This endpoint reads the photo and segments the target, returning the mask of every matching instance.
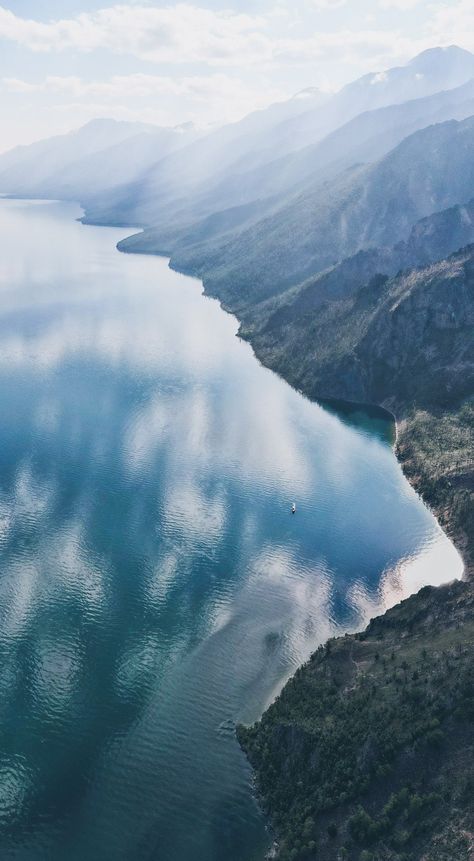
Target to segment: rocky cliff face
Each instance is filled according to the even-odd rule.
[[[418,405],[433,404],[447,406],[468,396],[474,390],[474,245],[464,251],[425,269],[417,270],[395,279],[388,285],[387,294],[378,304],[375,314],[355,351],[365,378],[365,388],[371,400],[379,401],[393,399],[395,403],[408,403],[416,401]]]
[[[450,406],[474,390],[474,246],[469,246],[444,261],[391,278],[376,276],[351,296],[336,300],[321,302],[316,308],[311,301],[310,288],[285,305],[244,329],[261,358],[311,395],[388,403],[401,406],[416,401],[418,405]]]

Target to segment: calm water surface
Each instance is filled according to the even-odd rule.
[[[236,321],[202,296],[199,282],[169,271],[166,260],[120,255],[114,246],[126,231],[80,226],[75,205],[2,201],[0,214],[0,858],[7,861],[262,861],[269,840],[251,792],[251,774],[234,738],[234,721],[255,719],[299,663],[329,634],[356,626],[422,585],[461,574],[461,560],[402,476],[380,422],[366,417],[357,429],[306,400],[257,363],[248,346],[235,338]],[[289,513],[292,500],[299,506],[295,517]]]

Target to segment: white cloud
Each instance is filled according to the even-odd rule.
[[[282,62],[305,63],[311,61],[323,59],[337,52],[345,62],[360,61],[362,57],[375,59],[379,61],[382,57],[386,58],[395,50],[399,50],[401,42],[398,34],[388,30],[365,29],[359,30],[325,31],[318,32],[306,39],[279,39],[274,44],[273,51],[274,59]]]
[[[169,100],[176,100],[176,106],[186,104],[186,118],[198,122],[232,121],[251,110],[266,107],[269,102],[279,100],[282,96],[281,89],[268,85],[262,90],[256,90],[251,83],[220,72],[207,75],[169,76],[138,73],[127,75],[115,75],[103,81],[88,81],[78,76],[48,76],[39,81],[28,81],[20,78],[6,77],[1,80],[2,89],[19,97],[40,94],[56,99],[56,111],[70,110],[73,104],[80,113],[81,121],[97,116],[108,116],[111,110],[116,118],[137,119],[166,125],[182,121],[181,107],[175,115],[170,112]]]
[[[397,9],[401,11],[409,11],[420,5],[423,0],[380,0],[380,7],[385,10],[390,9]]]
[[[474,5],[472,0],[457,0],[457,2],[445,2],[434,8],[429,29],[432,41],[442,45],[457,44],[471,51],[474,49]]]
[[[220,65],[257,61],[271,56],[271,42],[264,34],[265,18],[227,11],[217,12],[185,3],[163,8],[153,8],[142,5],[117,5],[102,9],[94,13],[83,13],[74,18],[57,20],[47,23],[22,18],[0,6],[0,36],[37,52],[89,52],[99,49],[105,49],[118,54],[131,54],[148,61],[173,64],[199,62]]]
[[[36,52],[90,52],[101,48],[119,54],[130,54],[147,61],[170,64],[205,63],[209,66],[247,67],[252,65],[269,66],[276,63],[309,63],[336,50],[345,63],[354,60],[351,52],[356,51],[358,60],[367,55],[371,56],[392,51],[399,35],[391,31],[374,29],[310,32],[306,36],[272,35],[269,17],[205,9],[185,3],[163,8],[154,8],[143,6],[116,5],[93,13],[84,13],[74,18],[45,23],[23,19],[0,6],[0,35]],[[347,0],[311,0],[312,7],[322,10],[344,5]]]
[[[348,0],[309,0],[310,5],[314,8],[319,11],[336,9],[346,5]]]
[[[204,76],[194,76],[174,77],[136,73],[127,76],[115,75],[104,81],[86,81],[77,76],[48,76],[40,82],[31,82],[15,78],[3,78],[2,83],[8,91],[15,93],[31,93],[40,92],[63,93],[74,98],[117,98],[157,96],[164,93],[174,95],[188,95],[205,99],[212,95],[228,95],[232,89],[236,97],[242,85],[240,81],[223,74]]]
[[[0,4],[0,39],[14,43],[19,50],[11,52],[1,87],[4,96],[1,150],[19,142],[26,143],[52,132],[61,133],[95,116],[105,115],[169,125],[191,120],[200,124],[229,122],[311,85],[330,92],[360,75],[404,63],[420,51],[437,44],[459,43],[469,48],[474,46],[474,11],[471,0],[378,0],[371,4],[366,0],[278,0],[262,14],[242,14],[236,1],[219,11],[200,7],[190,0],[161,7],[143,0],[104,1],[104,8],[50,21],[25,19]],[[418,4],[424,11],[418,27],[407,26],[419,13],[402,15],[393,29],[394,9],[414,10]],[[131,58],[160,65],[155,76],[153,68],[139,65],[135,74],[122,74],[125,62],[128,67]],[[332,11],[340,11],[344,29],[337,29]],[[72,53],[75,75],[64,74]]]

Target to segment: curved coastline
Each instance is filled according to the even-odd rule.
[[[441,511],[429,494],[420,490],[420,483],[408,467],[408,461],[400,444],[403,434],[403,424],[407,422],[406,415],[393,402],[393,398],[378,402],[341,399],[326,392],[319,397],[315,397],[303,388],[297,390],[310,400],[330,408],[340,406],[344,412],[345,407],[360,409],[372,408],[379,411],[393,422],[394,432],[393,449],[405,477],[409,483],[420,496],[423,502],[434,515],[440,527],[454,544],[463,561],[464,566],[463,579],[469,581],[474,575],[474,561],[466,549],[467,537],[449,516],[449,512]],[[197,272],[184,270],[173,265],[169,250],[155,250],[149,246],[141,247],[138,239],[145,233],[143,229],[117,243],[117,249],[122,253],[133,254],[133,253],[165,257],[170,267],[181,274],[194,277],[201,281],[203,294],[218,301],[223,311],[234,316],[239,323],[238,335],[248,341],[256,358],[261,364],[274,372],[292,386],[291,382],[278,366],[267,362],[253,342],[251,337],[242,336],[242,326],[237,313],[217,296],[206,289],[206,283]],[[129,242],[136,237],[137,242]],[[446,582],[450,582],[449,576]]]

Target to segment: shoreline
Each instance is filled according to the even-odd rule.
[[[461,581],[467,583],[471,582],[474,577],[474,562],[470,559],[466,546],[468,542],[468,537],[466,533],[451,520],[450,513],[448,509],[446,520],[443,516],[443,511],[439,510],[419,489],[417,480],[407,470],[407,459],[403,457],[399,447],[400,432],[399,426],[405,419],[396,420],[397,436],[397,440],[394,449],[394,453],[406,479],[410,485],[423,501],[424,505],[428,508],[435,518],[440,528],[452,543],[462,560],[463,564],[463,573]],[[448,579],[447,584],[451,583]]]
[[[155,250],[129,246],[128,239],[141,236],[147,228],[142,225],[98,221],[88,218],[86,206],[79,201],[76,201],[84,213],[76,219],[84,226],[90,226],[116,228],[133,231],[130,235],[123,238],[115,245],[118,253],[161,257],[167,259],[169,268],[180,274],[194,278],[200,282],[203,296],[217,301],[224,312],[233,316],[238,324],[236,336],[246,341],[250,346],[257,361],[263,366],[276,374],[296,391],[313,403],[329,407],[339,404],[343,407],[345,405],[363,410],[369,408],[379,410],[393,421],[394,432],[393,451],[405,478],[435,518],[440,528],[454,545],[463,562],[462,582],[469,582],[474,576],[474,560],[470,559],[466,552],[467,535],[457,529],[448,516],[446,521],[443,515],[426,495],[421,492],[417,481],[407,469],[407,459],[403,457],[399,444],[401,434],[400,427],[407,419],[403,416],[397,415],[398,411],[389,400],[380,402],[342,399],[327,393],[318,398],[296,386],[282,374],[278,368],[266,363],[253,344],[252,339],[242,335],[242,321],[236,311],[226,305],[220,297],[207,290],[205,281],[199,273],[180,269],[173,264],[170,250]],[[31,199],[11,195],[3,195],[7,198],[24,200]],[[452,582],[448,579],[446,583]]]
[[[392,420],[394,428],[394,438],[392,449],[405,478],[435,518],[439,527],[453,544],[463,563],[463,572],[461,582],[470,582],[474,577],[474,561],[467,552],[468,536],[452,519],[452,511],[438,508],[432,499],[420,489],[420,476],[412,474],[408,467],[409,459],[402,454],[404,425],[410,424],[406,408],[397,408],[390,399],[380,402],[342,399],[327,393],[318,398],[296,386],[280,372],[278,368],[266,362],[256,349],[251,338],[242,336],[242,322],[237,312],[230,308],[216,295],[207,291],[205,282],[198,272],[181,270],[172,264],[169,252],[165,252],[130,248],[127,244],[121,248],[122,243],[127,243],[128,237],[116,244],[117,250],[121,253],[147,255],[167,258],[169,267],[180,274],[195,278],[201,282],[203,295],[218,301],[222,310],[235,318],[238,324],[237,337],[242,338],[249,344],[257,361],[264,367],[274,372],[291,387],[313,403],[330,406],[338,404],[361,409],[368,408],[379,410]],[[139,233],[131,235],[140,236],[144,229],[140,229]],[[446,585],[453,581],[448,577]]]

